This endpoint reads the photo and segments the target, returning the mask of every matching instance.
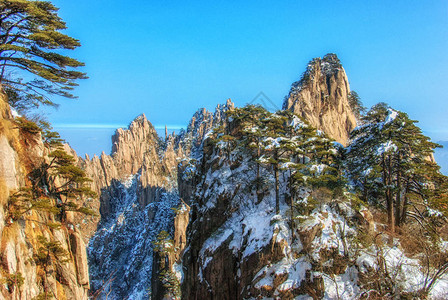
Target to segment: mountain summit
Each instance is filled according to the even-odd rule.
[[[322,131],[340,143],[346,145],[350,131],[356,127],[356,119],[348,100],[350,93],[350,89],[347,76],[336,54],[328,54],[321,58],[315,58],[309,62],[306,70],[299,81],[293,83],[290,91],[283,104],[283,109],[292,111],[307,120],[313,126]]]
[[[300,80],[294,83],[284,104],[284,110],[272,113],[257,104],[238,108],[229,100],[212,111],[200,109],[193,115],[187,129],[161,138],[145,115],[140,115],[125,129],[118,129],[112,138],[113,146],[111,154],[82,159],[53,132],[25,119],[11,115],[5,96],[0,94],[0,261],[0,299],[45,299],[51,295],[58,299],[245,299],[448,299],[448,178],[439,173],[437,163],[427,159],[438,145],[429,140],[406,114],[380,102],[364,114],[362,104],[350,90],[346,74],[336,54],[312,59]],[[355,130],[356,116],[362,123]]]

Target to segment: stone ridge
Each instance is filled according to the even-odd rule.
[[[291,89],[283,104],[283,109],[288,109],[301,116],[311,123],[311,125],[324,132],[341,144],[346,145],[349,137],[349,132],[356,127],[356,118],[349,104],[348,98],[350,91],[350,86],[345,71],[336,55],[334,54],[328,54],[322,58],[315,58],[308,64],[307,69],[300,80],[292,84]]]
[[[143,113],[133,121],[126,130],[121,128],[117,129],[115,133],[112,137],[112,153],[111,155],[115,161],[118,169],[121,174],[136,174],[142,165],[144,157],[150,152],[155,150],[158,146],[158,136],[152,124],[147,119]]]
[[[193,116],[189,123],[186,131],[181,132],[175,139],[175,148],[181,148],[186,155],[192,158],[196,158],[200,155],[201,145],[208,132],[214,128],[214,127],[219,125],[226,121],[224,118],[226,111],[233,110],[235,106],[231,99],[227,99],[226,103],[217,105],[213,114],[204,108],[199,109]]]
[[[197,111],[191,119],[186,131],[182,131],[177,135],[173,134],[168,136],[165,141],[161,140],[154,127],[143,113],[131,122],[127,129],[118,128],[112,138],[113,147],[110,156],[103,152],[100,157],[95,155],[91,158],[87,155],[85,159],[79,158],[79,165],[84,168],[88,175],[92,179],[91,188],[99,194],[101,200],[93,203],[94,209],[101,214],[101,218],[106,218],[112,211],[113,187],[116,182],[125,179],[134,174],[139,174],[139,186],[138,195],[140,204],[144,206],[159,199],[160,195],[159,188],[169,190],[177,187],[177,166],[182,159],[192,157],[200,152],[202,142],[208,132],[215,126],[222,123],[225,111],[235,108],[233,104],[229,98],[225,104],[217,106],[213,114],[204,108]],[[95,222],[79,222],[86,241],[90,238],[95,231],[99,219]]]
[[[83,229],[87,240],[95,233],[89,244],[89,257],[93,292],[99,288],[105,274],[110,274],[118,270],[114,275],[115,279],[111,286],[111,295],[117,295],[121,299],[134,297],[133,291],[122,287],[127,285],[138,289],[138,278],[153,278],[152,291],[153,297],[163,290],[158,274],[165,269],[165,260],[152,253],[151,243],[157,234],[154,230],[170,230],[167,224],[173,224],[173,235],[176,252],[167,260],[169,266],[179,261],[180,255],[186,243],[186,229],[189,218],[189,206],[181,200],[192,187],[188,186],[181,189],[178,186],[178,168],[187,164],[193,156],[202,152],[203,140],[214,127],[224,121],[224,112],[235,107],[229,99],[226,104],[217,106],[214,113],[201,109],[194,114],[186,131],[182,131],[177,135],[169,134],[164,141],[159,138],[150,122],[142,115],[136,118],[127,129],[118,129],[113,138],[113,149],[111,155],[102,154],[101,157],[96,156],[79,161],[93,180],[92,185],[101,197],[96,208],[102,219],[95,222],[78,222]],[[180,201],[185,209],[178,209],[175,218],[163,212],[168,206]],[[109,264],[111,253],[119,253],[126,261],[121,263],[117,261]],[[130,266],[152,262],[152,265],[133,270]],[[111,223],[116,225],[113,232],[101,230],[103,228],[111,228]],[[129,261],[125,254],[133,251]],[[132,180],[132,185],[128,187],[130,180]],[[139,241],[134,240],[138,235]]]

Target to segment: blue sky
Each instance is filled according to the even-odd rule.
[[[84,70],[90,78],[81,82],[75,92],[80,98],[76,100],[56,99],[61,105],[57,111],[48,109],[48,118],[79,154],[110,153],[110,137],[116,126],[125,126],[143,112],[155,126],[185,127],[193,113],[202,106],[210,110],[230,97],[239,106],[249,103],[261,90],[280,107],[291,83],[299,79],[309,60],[333,52],[339,56],[349,78],[351,88],[357,91],[366,106],[383,101],[419,120],[421,128],[435,140],[448,140],[448,1],[247,1],[156,1],[82,0],[72,1],[54,0],[54,4],[60,8],[60,15],[67,23],[67,33],[79,39],[83,46],[69,53],[87,64]]]

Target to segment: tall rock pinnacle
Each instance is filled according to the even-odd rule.
[[[315,58],[308,64],[307,69],[300,80],[292,84],[289,94],[283,104],[283,109],[288,109],[301,116],[311,123],[316,128],[323,131],[338,142],[344,145],[346,145],[350,131],[356,127],[356,118],[349,104],[348,99],[350,88],[346,74],[339,60],[335,54],[328,54],[321,58]]]

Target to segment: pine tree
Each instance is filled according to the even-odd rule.
[[[95,197],[96,193],[91,190],[87,185],[91,181],[87,176],[84,170],[75,165],[74,157],[66,153],[63,147],[63,141],[57,132],[53,132],[50,126],[45,122],[40,122],[40,125],[23,118],[16,120],[19,130],[34,134],[40,132],[42,136],[44,144],[51,153],[48,155],[49,161],[44,161],[38,165],[28,174],[28,178],[31,182],[31,187],[23,188],[11,196],[8,201],[9,212],[12,219],[16,220],[32,210],[49,212],[58,216],[61,221],[65,221],[66,212],[71,211],[77,212],[89,215],[94,215],[93,210],[77,204],[78,200],[84,197]]]
[[[175,251],[174,247],[174,243],[167,231],[163,230],[157,235],[157,240],[153,242],[154,250],[158,255],[160,259],[159,264],[159,279],[165,289],[161,294],[165,294],[164,296],[170,299],[181,299],[181,294],[180,283],[176,275],[173,271],[169,263],[169,255]]]
[[[84,197],[94,197],[97,195],[85,184],[91,181],[86,175],[85,171],[74,164],[74,157],[68,154],[63,149],[56,149],[49,154],[50,163],[43,162],[39,167],[34,169],[30,176],[33,186],[33,192],[37,197],[55,199],[61,220],[64,221],[67,212],[70,211],[78,212],[89,215],[94,215],[94,212],[89,208],[78,205],[76,201]]]
[[[69,254],[62,246],[60,242],[56,241],[49,240],[41,234],[38,238],[38,245],[39,245],[34,253],[34,261],[36,265],[41,266],[44,272],[43,279],[43,285],[44,291],[36,299],[52,299],[54,294],[50,289],[48,285],[48,277],[53,271],[51,267],[57,263],[65,263],[69,261]]]
[[[416,216],[415,211],[419,211],[418,207],[422,206],[427,209],[430,195],[444,187],[445,177],[439,173],[439,166],[430,160],[434,150],[438,145],[430,141],[428,137],[424,136],[419,128],[415,125],[416,121],[412,120],[404,113],[392,109],[383,102],[374,106],[363,119],[364,125],[357,128],[351,133],[351,143],[347,152],[347,165],[351,178],[361,193],[361,198],[380,204],[378,199],[384,199],[388,220],[388,225],[391,232],[395,231],[395,226],[399,226],[405,222],[408,215]],[[408,211],[412,206],[413,212]]]
[[[243,149],[249,150],[250,153],[256,164],[256,178],[254,183],[256,187],[257,200],[258,204],[262,199],[262,194],[261,187],[263,183],[262,177],[260,175],[260,163],[259,159],[263,154],[262,140],[265,135],[266,128],[265,127],[264,121],[270,113],[260,106],[256,105],[248,105],[242,108],[236,108],[232,111],[228,111],[226,114],[232,121],[235,124],[241,128],[241,140],[239,146]]]
[[[14,0],[0,0],[0,82],[8,96],[11,105],[19,110],[23,110],[43,104],[48,105],[56,105],[49,97],[49,95],[57,95],[69,98],[75,98],[71,91],[76,85],[75,80],[87,78],[84,73],[73,70],[84,65],[76,59],[60,54],[57,50],[72,50],[80,46],[79,41],[61,32],[66,28],[66,23],[57,15],[58,9],[48,1]],[[16,77],[16,73],[22,74],[27,79]]]
[[[286,121],[286,118],[280,114],[272,114],[264,120],[264,124],[266,136],[263,140],[264,148],[264,162],[268,163],[271,167],[273,172],[274,180],[275,202],[275,211],[277,215],[280,210],[279,180],[280,165],[282,162],[281,158],[285,150],[282,146],[282,142],[285,131],[284,130],[284,125]]]
[[[352,91],[349,93],[348,100],[349,104],[355,114],[358,120],[363,115],[366,110],[366,108],[364,107],[360,97],[356,91]]]

